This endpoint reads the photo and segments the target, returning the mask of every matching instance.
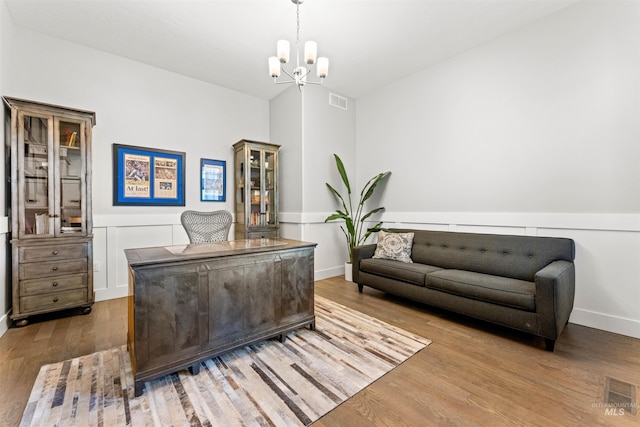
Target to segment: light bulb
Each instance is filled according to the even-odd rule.
[[[288,41],[286,40],[279,40],[277,43],[277,56],[281,63],[287,63],[289,60],[290,50],[290,46]]]
[[[314,41],[308,41],[305,43],[304,54],[304,59],[307,64],[313,64],[316,62],[317,54],[317,43]]]
[[[326,78],[328,75],[329,60],[325,57],[319,57],[317,61],[317,76],[321,78]]]
[[[269,66],[269,70],[271,77],[276,78],[280,76],[280,62],[279,58],[274,56],[275,57],[270,57],[268,61]]]

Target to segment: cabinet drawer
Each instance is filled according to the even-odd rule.
[[[20,312],[33,312],[43,310],[51,311],[61,309],[68,307],[80,305],[87,302],[87,289],[76,289],[67,291],[23,297],[20,298]]]
[[[87,288],[87,273],[73,275],[56,277],[41,279],[24,280],[20,281],[20,296],[27,296],[45,293],[58,292],[74,289],[78,289]]]
[[[40,261],[53,261],[59,259],[68,259],[87,258],[87,243],[82,243],[80,244],[53,245],[43,246],[20,247],[20,263],[24,263]]]
[[[55,262],[46,262],[36,263],[20,264],[19,268],[20,279],[24,280],[40,278],[61,276],[79,273],[87,273],[87,258],[83,259],[70,260]]]

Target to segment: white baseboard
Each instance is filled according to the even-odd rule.
[[[615,333],[640,339],[640,321],[610,315],[577,308],[574,308],[570,317],[569,322],[597,329],[604,330]]]
[[[314,272],[315,280],[321,280],[326,279],[331,277],[340,276],[344,275],[344,266],[339,266],[341,267],[334,267],[322,270],[317,270]]]
[[[129,296],[128,295],[128,286],[119,286],[114,289],[101,289],[95,290],[95,300],[96,302],[125,297]]]
[[[7,331],[10,326],[11,326],[12,322],[10,318],[10,314],[9,313],[5,313],[1,318],[0,316],[0,337]]]

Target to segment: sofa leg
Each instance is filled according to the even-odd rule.
[[[547,351],[552,352],[554,351],[555,344],[555,340],[547,338],[545,338],[545,342],[546,348]]]
[[[362,284],[358,284],[358,289],[359,293],[363,293],[363,286]]]

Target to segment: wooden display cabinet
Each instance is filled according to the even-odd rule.
[[[235,239],[275,238],[279,236],[278,207],[278,155],[279,145],[247,140],[241,140],[233,145],[234,151],[234,180],[235,214]]]
[[[93,282],[91,193],[91,139],[95,116],[94,112],[85,111],[3,96],[5,107],[5,141],[7,188],[11,240],[12,310],[11,317],[19,327],[27,325],[29,316],[71,308],[82,307],[85,314],[90,312],[94,301]]]

